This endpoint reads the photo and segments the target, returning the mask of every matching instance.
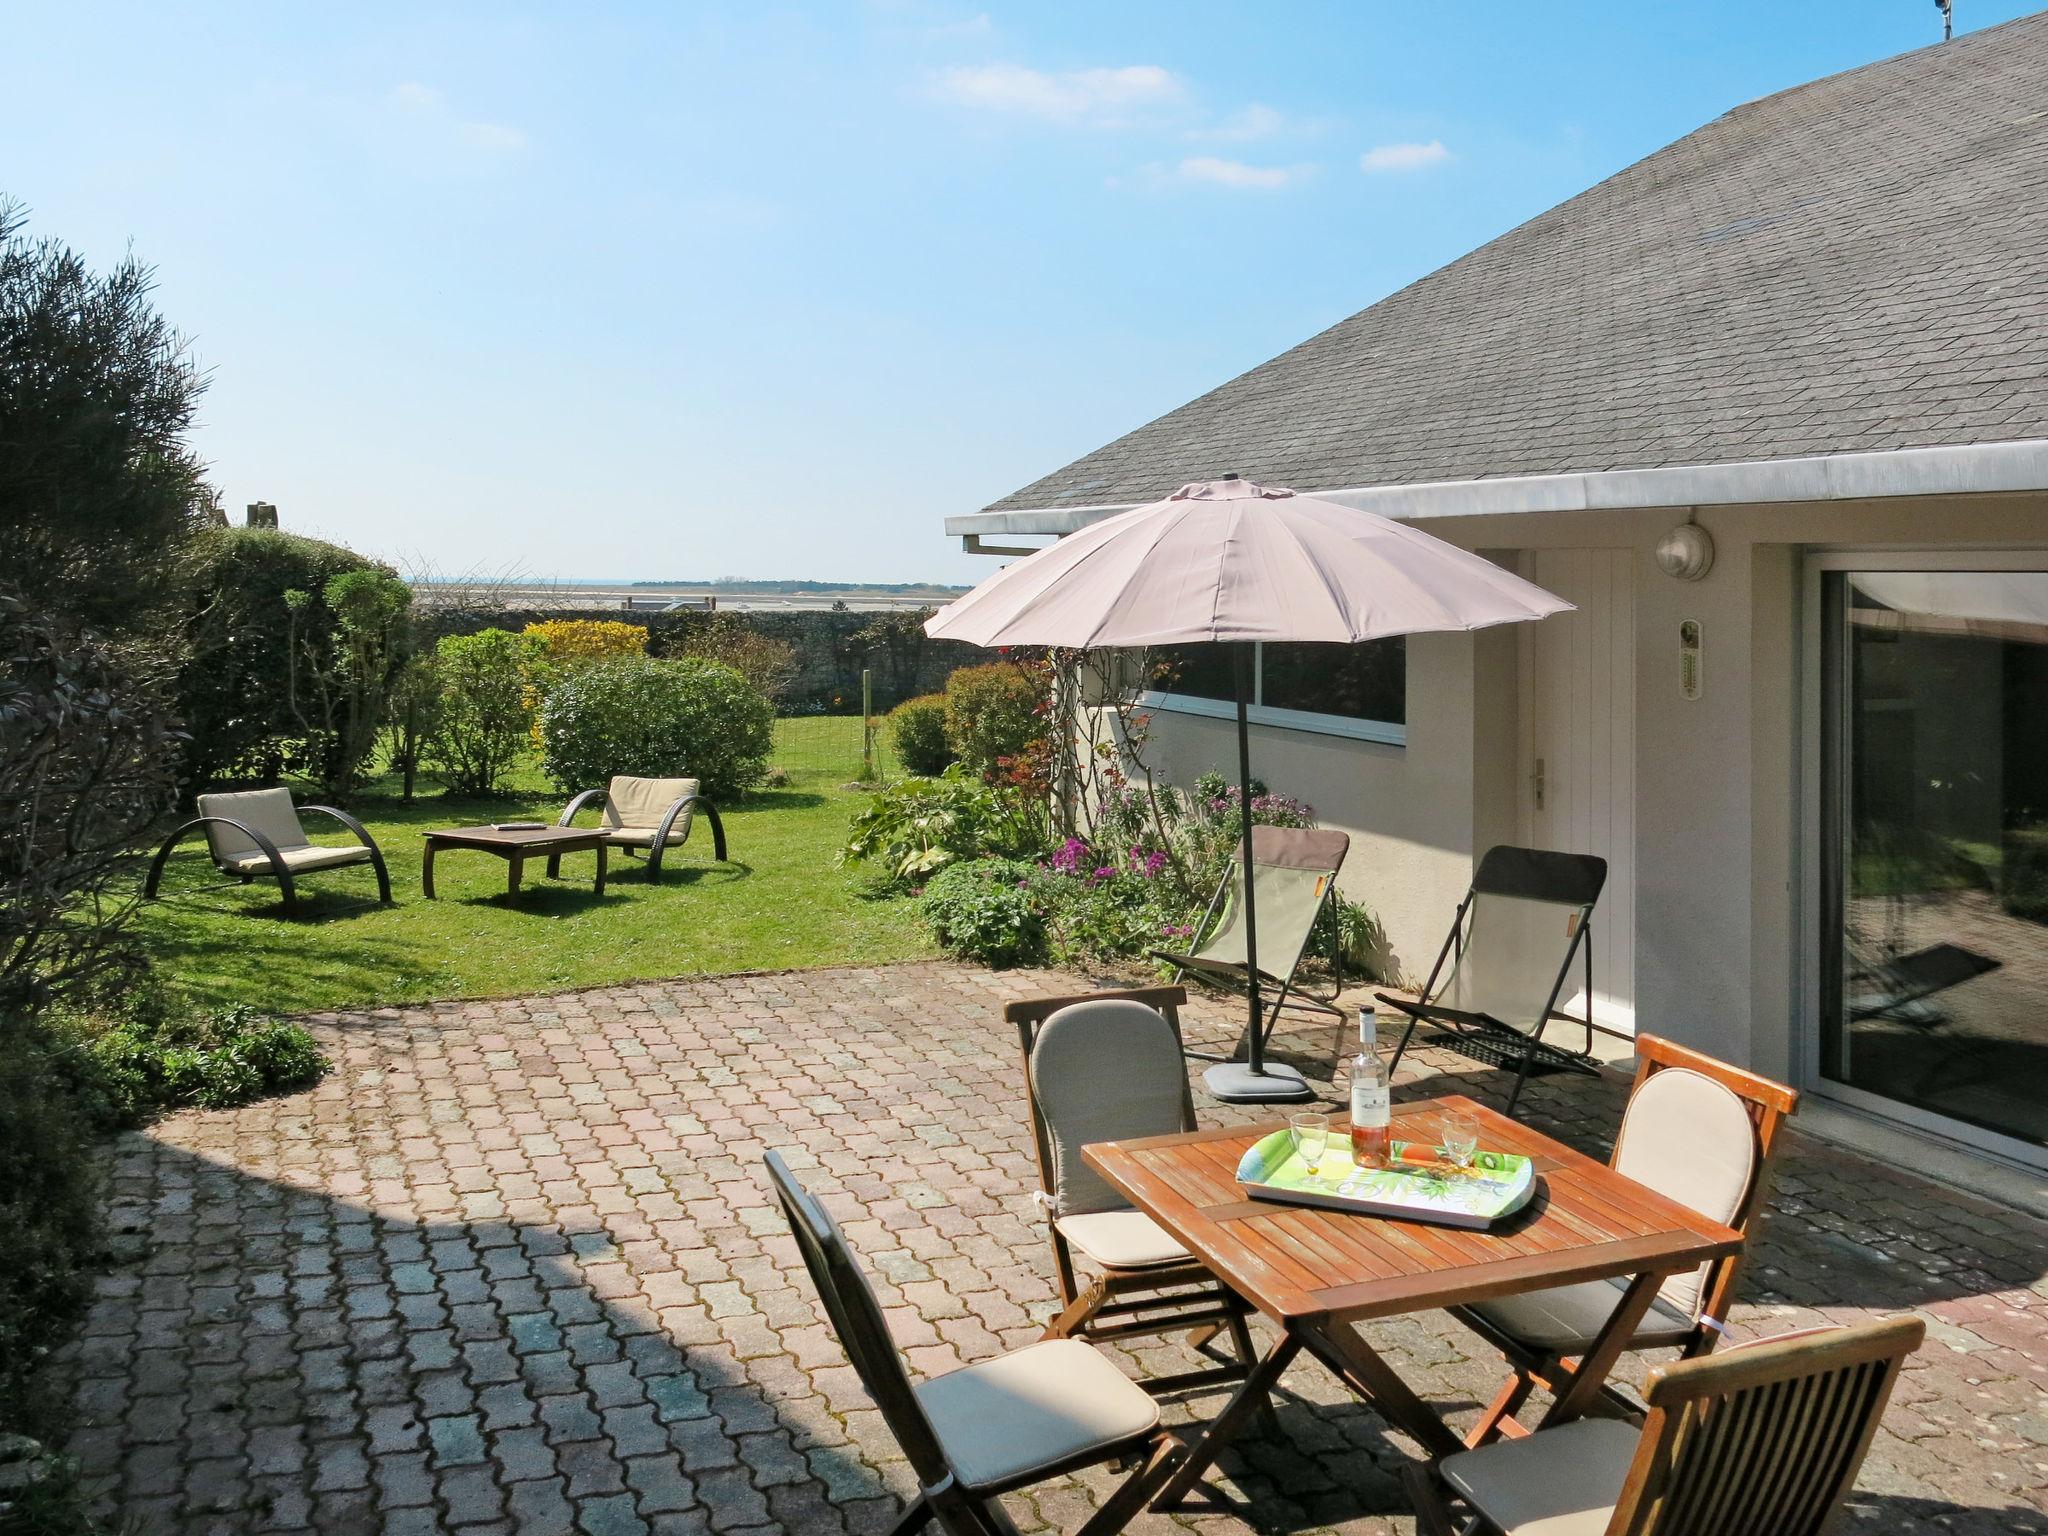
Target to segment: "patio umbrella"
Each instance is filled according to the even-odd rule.
[[[1252,645],[1261,641],[1354,643],[1412,633],[1468,630],[1543,617],[1572,605],[1471,553],[1389,518],[1227,475],[1219,480],[1189,483],[1166,498],[1105,519],[1001,570],[927,620],[927,634],[986,646],[1141,647],[1195,643],[1236,643],[1235,679],[1250,1029],[1249,1063],[1223,1063],[1204,1076],[1217,1098],[1241,1102],[1296,1100],[1312,1096],[1298,1072],[1264,1060],[1251,855],[1251,773],[1247,708]]]

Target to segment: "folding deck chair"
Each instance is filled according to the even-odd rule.
[[[1341,932],[1332,941],[1333,988],[1327,1001],[1295,985],[1298,968],[1323,910],[1337,898],[1336,878],[1348,851],[1349,835],[1330,829],[1253,826],[1252,859],[1262,994],[1268,981],[1273,983],[1271,1008],[1262,1008],[1260,1041],[1263,1048],[1290,996],[1299,1004],[1334,1016],[1342,1027],[1343,1012],[1333,1001],[1343,988]],[[1236,856],[1195,930],[1206,937],[1190,954],[1156,949],[1150,955],[1175,965],[1174,982],[1190,971],[1214,983],[1245,988],[1249,980],[1243,913],[1243,862]],[[1250,1045],[1250,1024],[1237,1049],[1245,1051]]]
[[[1376,992],[1379,1001],[1407,1015],[1409,1020],[1388,1072],[1396,1069],[1420,1022],[1445,1030],[1441,1043],[1494,1067],[1514,1064],[1516,1076],[1506,1109],[1512,1115],[1528,1074],[1567,1071],[1599,1076],[1592,1050],[1592,978],[1591,915],[1605,881],[1607,862],[1596,856],[1497,845],[1484,855],[1418,1001]],[[1583,1026],[1585,1047],[1576,1053],[1541,1039],[1546,1025],[1553,1021]],[[1556,1011],[1577,958],[1583,962],[1583,1017]]]

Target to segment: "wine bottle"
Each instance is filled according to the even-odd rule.
[[[1352,1160],[1361,1168],[1385,1168],[1390,1148],[1391,1088],[1377,1051],[1376,1015],[1369,1007],[1359,1009],[1359,1051],[1351,1064],[1350,1087]]]

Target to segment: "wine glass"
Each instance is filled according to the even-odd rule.
[[[1325,1113],[1302,1112],[1290,1115],[1289,1122],[1295,1148],[1302,1160],[1305,1171],[1312,1176],[1317,1172],[1328,1146],[1328,1117]]]
[[[1462,1172],[1469,1170],[1476,1154],[1479,1136],[1479,1125],[1477,1117],[1466,1111],[1453,1110],[1445,1112],[1440,1121],[1443,1149],[1448,1160]]]

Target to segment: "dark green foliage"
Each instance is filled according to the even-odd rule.
[[[368,777],[378,736],[384,725],[390,688],[406,662],[412,632],[406,618],[412,595],[407,585],[385,569],[347,570],[330,578],[317,592],[292,588],[283,595],[291,620],[288,652],[291,702],[305,761],[303,767],[325,798],[345,803]]]
[[[148,1016],[120,1021],[92,1037],[86,1046],[89,1083],[118,1122],[139,1123],[157,1112],[185,1107],[228,1108],[277,1092],[316,1082],[328,1065],[305,1028],[265,1016],[246,1006],[234,1006],[198,1016]]]
[[[946,735],[955,757],[973,771],[991,780],[1007,776],[1013,763],[1045,735],[1041,709],[1046,701],[1046,681],[1040,672],[1007,661],[955,670],[946,686]]]
[[[593,663],[561,679],[549,692],[542,713],[543,767],[564,793],[603,787],[614,774],[648,777],[696,777],[711,799],[731,798],[759,784],[773,747],[774,707],[734,667],[697,657],[670,661],[630,658]]]
[[[0,1054],[0,1256],[0,1397],[0,1432],[42,1433],[55,1403],[44,1400],[33,1378],[52,1346],[63,1341],[80,1318],[90,1294],[89,1270],[102,1251],[97,1203],[99,1186],[91,1125],[58,1061],[16,1021]]]
[[[509,773],[530,742],[531,717],[526,708],[528,666],[537,648],[531,639],[495,628],[473,634],[444,636],[437,644],[435,666],[439,687],[435,724],[426,749],[426,758],[454,794],[478,796],[502,793]]]
[[[312,656],[332,657],[339,624],[324,598],[331,582],[347,573],[389,570],[341,546],[269,529],[207,529],[193,541],[187,655],[178,679],[178,703],[188,734],[184,779],[195,788],[225,777],[273,780],[288,768],[308,767],[302,726],[293,701],[293,670]],[[322,595],[295,614],[286,597],[292,591]]]
[[[177,572],[176,550],[211,506],[198,458],[183,441],[205,383],[182,341],[151,305],[152,274],[131,256],[105,275],[92,273],[77,254],[53,240],[28,240],[19,206],[0,201],[0,541],[9,582],[34,595],[38,606],[108,635],[149,633]]]
[[[896,755],[907,771],[918,776],[936,776],[954,761],[954,755],[946,737],[946,700],[944,694],[931,694],[908,700],[897,706],[888,716]]]
[[[164,689],[137,654],[119,655],[92,636],[31,612],[19,597],[0,593],[0,1047],[4,1047],[7,1019],[27,1016],[52,996],[135,961],[124,931],[132,910],[135,858],[173,801],[177,738],[162,702]]]
[[[958,763],[936,778],[908,778],[881,791],[853,818],[841,862],[873,865],[885,884],[900,887],[914,885],[955,862],[992,856],[1033,858],[1045,851],[1043,824],[1016,790],[986,785]]]
[[[1042,963],[1048,955],[1044,902],[1037,889],[1044,877],[1035,866],[1009,859],[991,858],[956,863],[938,872],[918,900],[919,910],[937,939],[950,952],[997,967]]]

